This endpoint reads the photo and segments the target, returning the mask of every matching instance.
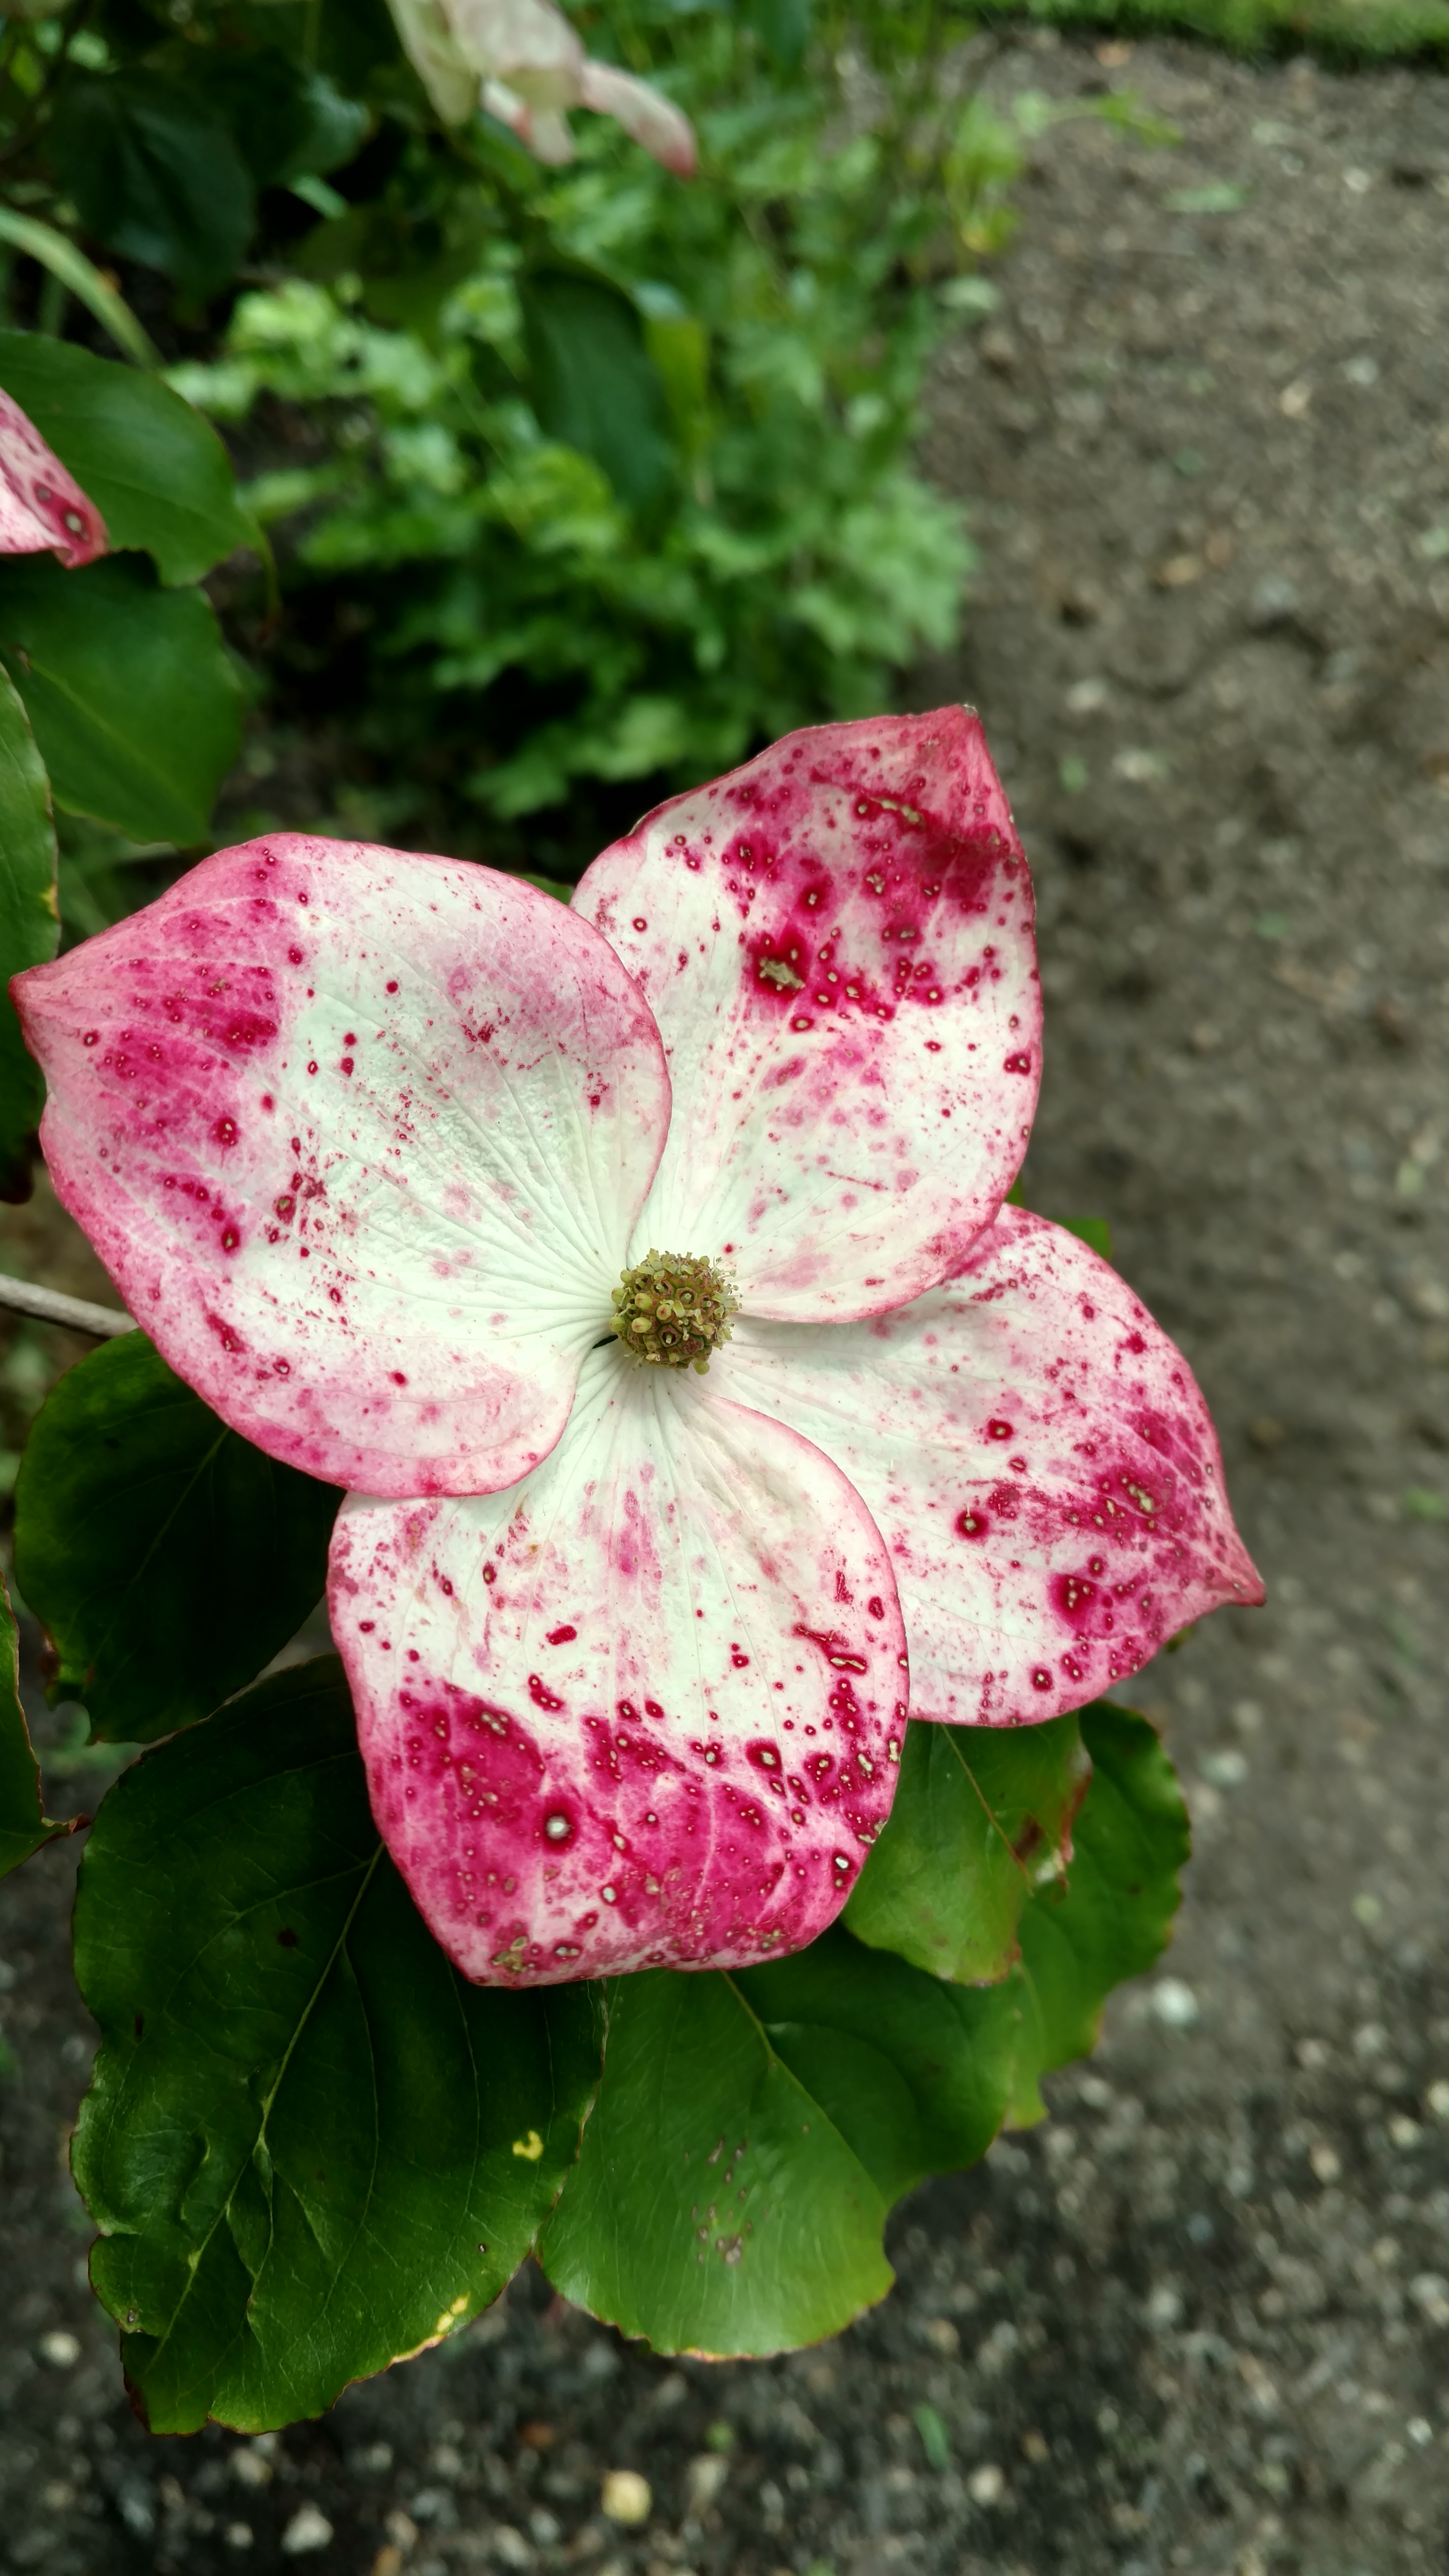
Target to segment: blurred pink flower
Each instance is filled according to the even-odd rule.
[[[589,58],[567,17],[549,0],[388,0],[404,46],[440,115],[449,123],[462,123],[481,106],[504,123],[541,162],[563,166],[575,156],[566,111],[582,106],[611,116],[663,166],[683,177],[696,167],[695,139],[689,121],[657,89],[627,73]]]
[[[329,1596],[380,1830],[435,1935],[471,1979],[526,1983],[774,1957],[811,1941],[838,1912],[890,1807],[908,1701],[928,1721],[1016,1725],[1076,1707],[1137,1669],[1178,1626],[1262,1590],[1230,1519],[1212,1425],[1185,1362],[1120,1279],[1072,1235],[1003,1202],[1025,1152],[1040,1069],[1040,1005],[1028,870],[975,716],[953,710],[808,730],[654,813],[589,868],[571,908],[480,866],[287,835],[216,854],[143,912],[14,983],[26,1034],[51,1086],[42,1134],[53,1180],[166,1358],[234,1428],[280,1459],[351,1488],[334,1533]]]
[[[80,568],[108,551],[108,535],[99,511],[46,444],[16,401],[0,391],[0,555],[52,550],[68,568]]]

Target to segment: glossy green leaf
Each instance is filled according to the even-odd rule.
[[[1071,1884],[1032,1891],[1019,1906],[1020,1959],[997,1984],[952,1984],[838,1926],[796,1956],[730,1975],[652,1972],[612,1984],[603,2082],[576,2168],[539,2247],[550,2280],[569,2299],[661,2349],[761,2355],[838,2331],[889,2285],[880,2232],[889,2206],[923,2177],[979,2159],[1005,2118],[1024,2125],[1041,2116],[1040,2077],[1094,2045],[1106,1994],[1159,1955],[1178,1898],[1175,1875],[1188,1849],[1182,1799],[1152,1728],[1128,1712],[1101,1705],[1079,1721],[1097,1767],[1076,1819]]]
[[[206,1724],[140,1758],[103,1801],[83,1864],[76,1913],[76,1971],[103,2038],[74,2146],[74,2171],[102,2236],[91,2257],[94,2286],[122,2327],[127,2377],[153,2431],[192,2431],[208,2417],[251,2432],[322,2412],[349,2382],[457,2329],[495,2297],[531,2244],[572,2160],[599,2061],[595,1995],[587,1986],[509,1994],[467,1985],[431,1938],[377,1841],[341,1667],[330,1657],[274,1678]]]
[[[86,231],[119,255],[161,270],[192,295],[210,293],[233,273],[245,249],[255,217],[252,178],[227,126],[171,79],[141,70],[112,75],[72,77],[62,94],[51,137],[56,164]]]
[[[40,1846],[71,1827],[49,1821],[43,1814],[38,1767],[19,1694],[17,1626],[4,1582],[0,1578],[0,1878],[22,1863]]]
[[[158,379],[41,334],[0,331],[0,387],[10,393],[102,513],[113,548],[146,550],[153,556],[163,584],[193,584],[236,549],[255,542],[253,522],[237,501],[228,453],[211,424]]]
[[[564,267],[538,268],[524,275],[519,288],[535,412],[546,434],[579,450],[597,463],[628,507],[645,509],[661,495],[674,473],[663,386],[645,345],[643,324],[633,302],[603,278]]]
[[[907,1726],[895,1803],[847,1905],[845,1919],[859,1940],[900,1954],[935,1976],[981,1983],[1004,1976],[1018,1955],[1017,1929],[1022,1910],[1037,1887],[1059,1877],[1074,1813],[1085,1791],[1090,1769],[1075,1715],[1017,1729],[957,1727],[914,1721]]]
[[[168,1367],[139,1330],[103,1344],[61,1377],[33,1423],[16,1484],[15,1564],[24,1597],[50,1635],[59,1662],[54,1693],[85,1703],[96,1737],[143,1743],[197,1721],[255,1678],[316,1605],[324,1588],[328,1542],[340,1499],[338,1491],[272,1459],[225,1425]]]
[[[46,774],[20,698],[6,675],[0,670],[0,1199],[21,1199],[30,1193],[29,1139],[37,1128],[45,1091],[39,1070],[24,1047],[18,1019],[7,991],[10,976],[55,955],[59,937],[56,843]]]
[[[1023,1914],[1020,1929],[1022,1957],[1010,1983],[1021,1993],[1022,2023],[1010,2116],[1015,2125],[1028,2125],[1045,2114],[1039,2088],[1042,2075],[1092,2050],[1099,2036],[1103,2005],[1115,1986],[1150,1969],[1165,1947],[1180,1900],[1178,1876],[1190,1853],[1190,1827],[1176,1774],[1155,1731],[1143,1717],[1106,1702],[1081,1712],[1081,1730],[1093,1767],[1091,1784],[1074,1829],[1072,1862],[1065,1896],[1044,1890]]]
[[[0,563],[0,659],[18,688],[61,808],[100,821],[135,841],[197,842],[205,836],[217,789],[237,754],[241,732],[242,694],[209,604],[198,590],[161,592],[136,558],[108,558],[73,573],[39,555]]]

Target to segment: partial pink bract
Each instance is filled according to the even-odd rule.
[[[690,176],[696,165],[695,138],[688,119],[655,87],[629,73],[586,56],[577,33],[553,0],[388,0],[403,44],[438,113],[449,123],[461,123],[481,106],[507,126],[537,159],[554,167],[568,164],[575,154],[566,112],[581,106],[612,117],[654,158],[677,176]]]
[[[1213,1428],[1185,1363],[1122,1282],[1071,1235],[1003,1203],[1024,1153],[1040,1071],[1040,1014],[1028,871],[974,715],[958,709],[798,733],[723,780],[663,806],[591,867],[570,910],[482,867],[290,837],[217,854],[146,911],[13,986],[51,1090],[42,1133],[54,1179],[165,1356],[235,1426],[275,1455],[352,1487],[333,1540],[330,1598],[379,1826],[427,1921],[465,1975],[484,1983],[545,1983],[644,1967],[743,1964],[802,1947],[837,1914],[890,1807],[905,1717],[1009,1725],[1055,1715],[1127,1677],[1188,1619],[1262,1592],[1230,1519]],[[642,1361],[666,1256],[709,1262],[740,1307],[706,1374]]]
[[[87,564],[108,551],[108,535],[99,511],[54,454],[17,403],[0,390],[0,555],[51,550],[71,570]]]

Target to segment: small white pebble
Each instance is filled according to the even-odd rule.
[[[1433,2427],[1424,2417],[1416,2417],[1409,2420],[1406,2426],[1407,2437],[1415,2445],[1422,2448],[1433,2440]]]
[[[226,2545],[231,2549],[240,2551],[252,2548],[254,2541],[254,2534],[251,2526],[242,2521],[232,2521],[225,2526],[224,2537]]]
[[[1193,2026],[1200,2019],[1200,2007],[1193,1989],[1183,1980],[1173,1977],[1165,1977],[1157,1981],[1152,1991],[1152,2008],[1157,2018],[1169,2028],[1184,2030]]]
[[[638,2472],[630,2470],[613,2470],[604,2477],[601,2493],[601,2508],[607,2518],[624,2527],[640,2526],[648,2520],[652,2507],[652,2492],[647,2480]]]
[[[1317,2141],[1309,2148],[1309,2162],[1316,2179],[1326,2186],[1336,2182],[1341,2176],[1341,2161],[1335,2149],[1327,2142]]]
[[[1412,2147],[1418,2143],[1422,2135],[1421,2124],[1409,2117],[1401,2114],[1393,2116],[1389,2123],[1389,2135],[1392,2143],[1396,2148],[1405,2149]]]
[[[998,2505],[1005,2491],[1005,2476],[999,2465],[988,2462],[973,2472],[967,2482],[968,2493],[975,2503],[988,2507]]]
[[[303,2554],[326,2548],[333,2539],[333,2527],[316,2505],[306,2502],[292,2516],[281,2537],[280,2546],[283,2553],[291,2555]]]
[[[1441,2078],[1430,2086],[1426,2097],[1428,2106],[1437,2119],[1449,2121],[1449,2082]]]
[[[265,2488],[271,2481],[274,2473],[271,2461],[254,2447],[235,2451],[230,2458],[231,2473],[240,2483],[255,2489]]]
[[[1349,167],[1343,171],[1343,183],[1350,192],[1356,195],[1364,195],[1370,192],[1373,186],[1373,178],[1370,172],[1360,167]]]
[[[39,2340],[37,2349],[41,2358],[50,2366],[57,2369],[73,2368],[81,2356],[81,2343],[74,2334],[63,2330],[46,2332]]]

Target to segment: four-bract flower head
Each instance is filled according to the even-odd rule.
[[[677,175],[690,176],[696,165],[695,139],[689,121],[660,91],[637,77],[587,56],[575,30],[553,0],[388,0],[403,46],[443,121],[460,125],[481,106],[507,126],[540,162],[565,166],[575,155],[566,111],[581,106],[612,117],[654,158]]]
[[[808,730],[653,814],[589,868],[571,908],[481,866],[286,835],[216,854],[146,910],[15,983],[28,1040],[50,1080],[43,1138],[54,1182],[166,1358],[231,1425],[276,1457],[351,1488],[332,1543],[330,1600],[380,1830],[434,1933],[467,1976],[493,1984],[757,1961],[811,1941],[840,1909],[890,1808],[905,1720],[1015,1725],[1075,1707],[1132,1672],[1183,1622],[1261,1591],[1229,1516],[1213,1428],[1184,1361],[1115,1274],[1071,1235],[1004,1202],[1027,1145],[1041,1056],[1029,873],[975,716],[955,710]]]

